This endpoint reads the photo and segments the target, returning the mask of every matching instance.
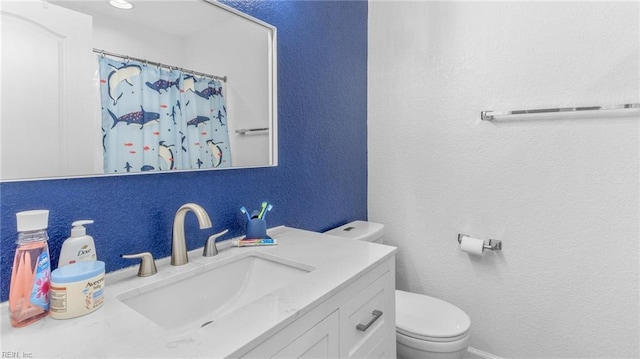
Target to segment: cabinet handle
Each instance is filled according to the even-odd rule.
[[[374,310],[372,313],[374,317],[373,317],[371,321],[370,321],[366,324],[361,324],[361,323],[356,326],[356,329],[360,331],[364,332],[378,319],[382,316],[383,312],[378,310]]]

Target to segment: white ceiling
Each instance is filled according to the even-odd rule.
[[[203,24],[219,23],[223,21],[223,15],[228,14],[226,10],[199,0],[128,0],[135,6],[129,10],[118,9],[110,5],[107,0],[48,0],[50,3],[90,15],[94,17],[108,18],[113,17],[142,26],[168,33],[184,36],[197,31],[202,28]]]

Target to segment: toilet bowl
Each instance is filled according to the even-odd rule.
[[[397,357],[401,359],[412,359],[416,358],[429,359],[462,359],[467,351],[470,328],[470,319],[466,313],[459,308],[445,301],[425,295],[398,290],[396,290],[396,329]],[[331,235],[358,240],[381,243],[384,229],[384,225],[372,222],[356,221],[325,232]]]
[[[436,298],[420,294],[396,290],[396,330],[397,352],[399,358],[433,358],[462,359],[468,347],[470,320],[466,313],[452,304]]]

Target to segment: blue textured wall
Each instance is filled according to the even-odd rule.
[[[151,251],[156,258],[170,256],[172,221],[176,210],[185,202],[196,202],[207,210],[215,225],[211,229],[198,230],[195,216],[188,214],[186,224],[189,249],[201,247],[208,235],[229,228],[230,232],[222,240],[242,234],[244,221],[238,208],[243,205],[254,209],[265,199],[275,205],[268,218],[269,226],[284,225],[313,230],[323,230],[357,219],[367,219],[367,152],[366,133],[367,101],[367,1],[225,1],[230,5],[276,26],[278,32],[279,167],[269,168],[37,181],[0,183],[1,215],[0,219],[1,285],[1,301],[7,300],[16,236],[15,212],[33,209],[50,209],[49,243],[53,265],[56,266],[62,241],[69,235],[71,221],[82,219],[94,219],[95,223],[86,228],[95,239],[99,259],[105,260],[108,272],[133,264],[120,258],[118,254]]]

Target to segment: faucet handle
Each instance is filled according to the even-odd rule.
[[[157,273],[156,265],[153,257],[150,252],[142,252],[142,253],[126,255],[121,255],[122,258],[127,259],[142,258],[140,265],[138,273],[138,277],[144,277],[151,276]]]
[[[218,250],[216,244],[216,239],[221,236],[227,233],[228,229],[221,232],[211,235],[206,241],[203,251],[203,256],[205,257],[209,257],[214,256],[218,254]]]

